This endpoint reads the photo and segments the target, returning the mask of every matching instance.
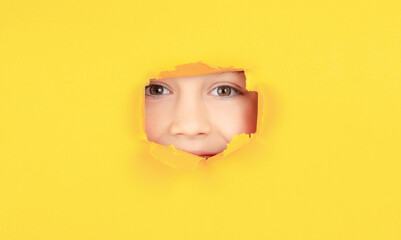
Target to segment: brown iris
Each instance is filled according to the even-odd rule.
[[[217,92],[219,96],[230,96],[231,92],[231,87],[227,86],[221,86],[217,88]]]
[[[153,85],[149,86],[149,93],[152,95],[162,95],[163,93],[163,86],[157,85]]]

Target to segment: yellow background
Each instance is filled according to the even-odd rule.
[[[401,9],[399,1],[134,1],[23,1],[1,0],[0,8],[0,239],[401,239]],[[215,66],[244,68],[252,88],[259,92],[261,107],[258,132],[244,148],[193,171],[162,170],[139,164],[150,159],[149,145],[143,141],[143,89],[147,77],[160,71],[173,69],[176,65],[200,61]],[[154,149],[155,154],[169,155],[170,149]]]

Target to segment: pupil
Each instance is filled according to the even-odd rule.
[[[161,95],[163,92],[163,88],[162,86],[154,85],[152,87],[151,85],[150,92],[152,95]]]
[[[230,95],[231,91],[231,88],[226,86],[222,87],[219,87],[218,90],[218,94],[221,96],[226,96]]]

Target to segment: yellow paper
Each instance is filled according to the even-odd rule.
[[[0,9],[0,239],[309,239],[401,239],[401,150],[401,7],[398,1],[94,1],[21,1],[1,0]],[[238,135],[225,152],[206,161],[170,147],[147,142],[144,130],[144,87],[151,76],[174,69],[177,65],[200,62],[216,67],[245,69],[248,89],[258,91],[259,101],[258,130],[253,136]]]

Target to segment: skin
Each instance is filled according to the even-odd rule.
[[[238,135],[243,133],[250,134],[256,132],[257,112],[257,92],[246,91],[246,78],[244,72],[225,72],[197,76],[170,78],[158,80],[152,79],[145,89],[145,130],[149,141],[164,145],[173,145],[178,149],[203,157],[211,157],[225,150],[227,145],[231,141],[234,134]]]

